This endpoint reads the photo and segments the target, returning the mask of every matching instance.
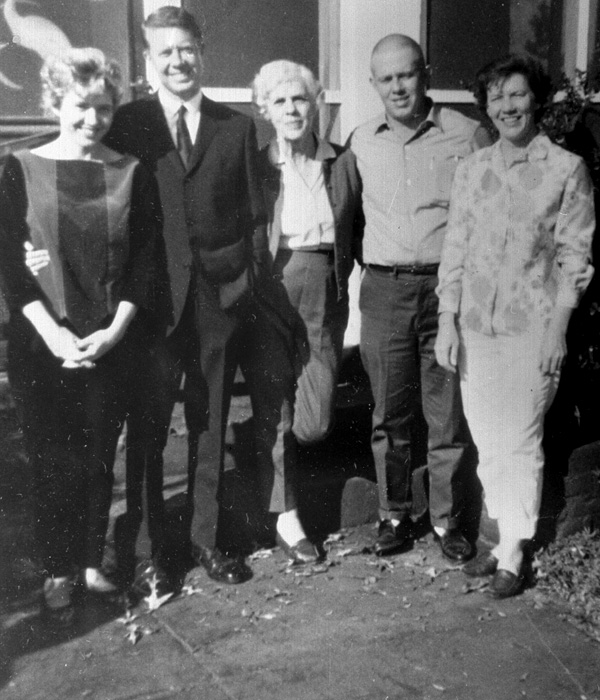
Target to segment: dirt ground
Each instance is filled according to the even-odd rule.
[[[304,454],[305,507],[314,512],[313,525],[324,537],[325,562],[310,568],[290,567],[281,550],[261,547],[247,559],[255,574],[247,584],[223,587],[208,579],[202,569],[191,569],[179,594],[153,610],[158,601],[143,600],[131,609],[120,596],[107,603],[84,597],[78,600],[76,625],[66,632],[46,628],[39,616],[40,581],[31,534],[31,504],[28,469],[12,412],[0,411],[0,666],[0,700],[128,699],[227,700],[385,700],[450,698],[454,700],[514,700],[521,697],[542,700],[600,700],[600,646],[561,619],[561,608],[544,604],[534,588],[511,600],[497,602],[485,596],[486,580],[470,580],[442,557],[430,534],[424,533],[409,553],[381,560],[369,553],[376,529],[371,523],[332,532],[339,515],[343,484],[355,477],[368,477],[370,468],[362,418],[358,414],[341,426],[334,448]],[[174,504],[184,491],[185,438],[180,414],[175,416],[169,443],[166,472],[167,496]],[[232,411],[230,465],[238,466],[248,428],[249,410],[244,398],[238,398]],[[112,522],[124,511],[122,452],[117,463]]]

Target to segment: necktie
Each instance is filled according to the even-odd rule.
[[[184,165],[186,167],[192,150],[192,143],[189,131],[185,119],[186,107],[182,104],[178,112],[176,127],[177,149]]]

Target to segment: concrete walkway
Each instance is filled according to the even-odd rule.
[[[76,625],[66,633],[46,628],[39,617],[40,580],[31,555],[31,499],[28,494],[28,473],[11,423],[0,424],[0,566],[0,700],[142,700],[363,700],[514,700],[524,698],[543,700],[600,700],[600,646],[560,618],[560,609],[544,605],[534,588],[507,602],[487,598],[484,580],[470,580],[444,560],[429,533],[415,543],[413,551],[382,561],[368,552],[376,532],[373,525],[365,524],[333,533],[325,543],[326,562],[310,569],[290,568],[281,550],[260,550],[249,559],[255,575],[249,583],[233,587],[216,585],[200,568],[190,571],[181,594],[153,611],[145,600],[127,613],[123,599],[105,603],[91,598],[78,601]],[[346,448],[338,439],[329,470],[318,464],[326,455],[306,454],[312,516],[322,530],[346,509],[365,519],[371,510],[367,489],[362,503],[359,488],[344,506],[338,500],[345,495],[335,483],[369,469],[359,464],[366,452],[348,432]],[[184,487],[182,471],[185,441],[176,415],[169,444],[167,464],[168,495],[176,497]],[[113,517],[123,511],[122,456],[118,462]],[[247,416],[241,401],[231,431],[239,435]]]
[[[126,617],[120,606],[89,601],[80,609],[77,627],[67,634],[48,632],[39,621],[35,604],[22,601],[5,614],[1,653],[0,698],[30,700],[76,699],[119,700],[171,698],[179,700],[353,700],[364,699],[382,700],[450,698],[458,700],[512,700],[523,697],[541,700],[600,699],[600,648],[560,618],[555,608],[539,606],[534,589],[508,601],[491,601],[480,586],[484,581],[468,581],[460,571],[449,569],[429,535],[409,553],[382,561],[362,552],[375,532],[367,526],[347,532],[329,544],[327,564],[306,570],[289,568],[280,551],[260,551],[253,559],[254,579],[239,587],[221,587],[210,581],[201,570],[192,570],[181,596],[150,612],[145,600]]]

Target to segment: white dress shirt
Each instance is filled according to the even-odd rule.
[[[157,91],[158,97],[164,112],[174,144],[177,145],[177,122],[179,110],[182,104],[187,108],[184,117],[190,136],[193,145],[196,141],[199,129],[200,119],[200,108],[202,97],[202,92],[200,91],[191,99],[184,102],[161,86]]]

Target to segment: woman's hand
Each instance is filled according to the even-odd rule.
[[[99,330],[82,339],[77,339],[77,348],[81,351],[83,360],[92,362],[100,358],[112,349],[121,339],[125,333],[129,324],[134,317],[137,311],[137,307],[129,301],[120,301],[113,320],[111,324],[108,328]]]
[[[78,349],[81,353],[82,358],[88,361],[94,362],[112,349],[120,339],[121,335],[117,333],[109,328],[96,331],[82,339],[77,339],[76,344]]]
[[[435,354],[438,364],[449,372],[455,373],[457,368],[457,364],[459,345],[459,338],[456,326],[454,313],[445,311],[439,315],[439,321],[438,332],[435,343]]]
[[[37,276],[40,270],[47,266],[50,262],[50,257],[47,249],[35,249],[33,245],[30,241],[25,241],[24,245],[25,251],[25,263],[32,275]]]
[[[545,332],[540,352],[540,371],[546,375],[552,375],[562,369],[567,355],[567,349],[566,336],[569,320],[573,309],[566,307],[556,307],[552,318]]]
[[[85,358],[77,345],[79,338],[67,328],[58,324],[41,301],[33,301],[22,308],[23,314],[32,324],[52,354],[59,359],[63,360],[63,366],[67,368],[94,367],[93,363]]]

